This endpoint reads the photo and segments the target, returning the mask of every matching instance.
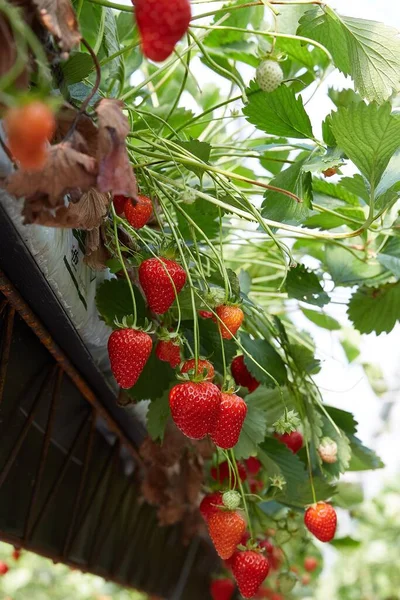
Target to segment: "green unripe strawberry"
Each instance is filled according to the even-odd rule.
[[[280,591],[285,594],[291,592],[297,582],[297,580],[296,576],[292,573],[286,572],[288,573],[281,573],[278,578],[278,586]]]
[[[274,60],[267,59],[261,62],[256,71],[256,80],[261,90],[268,92],[272,92],[279,87],[283,80],[283,73],[282,69],[278,63]]]
[[[222,500],[225,507],[230,510],[234,510],[239,507],[241,501],[241,497],[239,493],[233,490],[232,490],[225,492],[222,497]]]

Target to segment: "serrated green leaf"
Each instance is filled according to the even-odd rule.
[[[333,279],[336,285],[348,286],[352,286],[358,283],[372,281],[384,272],[384,268],[376,261],[371,259],[369,262],[365,262],[361,253],[359,260],[354,253],[347,252],[344,248],[329,245],[326,249],[325,257],[325,261],[327,268]]]
[[[155,353],[154,345],[152,352],[136,384],[126,392],[136,401],[143,400],[155,400],[163,396],[176,380],[175,372],[168,363],[158,359]]]
[[[312,322],[318,326],[331,331],[340,330],[341,326],[339,322],[335,319],[329,315],[323,313],[308,309],[302,308],[303,314]]]
[[[376,454],[374,451],[364,446],[356,436],[349,436],[352,453],[352,458],[349,467],[349,471],[356,471],[373,470],[382,468],[385,466],[381,459]]]
[[[163,440],[165,428],[170,415],[169,400],[169,389],[159,398],[151,401],[146,417],[147,430],[152,439],[155,440],[159,439]]]
[[[244,361],[251,374],[260,382],[269,387],[275,387],[275,379],[279,385],[284,385],[287,379],[286,367],[281,357],[271,344],[265,340],[257,339],[252,339],[246,334],[242,334],[240,339],[243,346],[249,353],[267,373],[264,372],[249,356],[245,355]]]
[[[356,194],[351,189],[350,191],[342,184],[346,178],[343,178],[339,184],[332,183],[322,179],[313,178],[312,182],[313,192],[316,194],[321,194],[330,197],[336,198],[348,204],[355,206],[359,206],[359,199]]]
[[[296,98],[291,88],[282,85],[274,91],[270,93],[259,91],[255,91],[257,88],[253,82],[249,91],[254,93],[250,94],[248,104],[244,107],[243,112],[249,122],[256,126],[260,130],[273,135],[284,136],[296,138],[313,138],[313,134],[310,120],[304,108],[301,97]]]
[[[263,411],[265,415],[268,426],[272,427],[273,423],[277,421],[282,415],[286,406],[290,410],[294,408],[293,400],[290,395],[288,390],[284,387],[279,390],[277,388],[271,389],[267,389],[263,386],[259,386],[255,391],[249,394],[247,398],[249,403]]]
[[[400,191],[399,173],[400,169],[400,153],[398,150],[392,157],[383,175],[376,191],[375,204],[375,209],[380,210],[389,208],[399,197]]]
[[[365,98],[371,101],[383,102],[400,89],[400,77],[398,67],[400,59],[400,42],[397,30],[377,22],[361,19],[341,16],[328,7],[316,8],[309,11],[301,18],[298,34],[311,38],[325,45],[332,54],[335,64],[344,74],[351,76],[354,81],[356,90]]]
[[[328,115],[322,123],[322,129],[323,139],[325,143],[328,147],[335,147],[336,145],[336,140],[334,135],[333,134],[331,126],[331,115]]]
[[[248,409],[238,442],[234,448],[235,457],[238,459],[245,459],[257,453],[259,444],[265,439],[267,427],[266,416],[264,412],[253,404],[250,400],[247,404]]]
[[[297,368],[311,375],[317,374],[321,369],[321,365],[320,360],[315,358],[314,354],[311,350],[306,347],[299,344],[291,344],[289,350],[292,357],[295,362]]]
[[[303,161],[298,161],[280,173],[270,181],[270,185],[295,193],[302,201],[301,203],[279,192],[268,190],[265,193],[261,209],[262,216],[275,221],[296,225],[300,224],[310,215],[312,198],[312,178],[310,173],[304,173],[302,167]]]
[[[111,279],[102,283],[97,290],[96,297],[96,303],[97,309],[104,321],[111,327],[115,327],[114,320],[121,321],[123,317],[133,314],[133,308],[132,299],[127,281],[124,279]],[[146,309],[143,297],[138,290],[134,286],[134,293],[136,301],[138,320],[138,325],[143,325],[146,317]]]
[[[339,108],[337,112],[332,114],[332,130],[338,145],[368,180],[373,188],[376,188],[393,154],[400,147],[400,121],[391,115],[391,106],[388,102],[381,106],[374,104],[367,105],[363,102],[357,104],[353,104],[346,108]]]
[[[362,98],[350,88],[341,90],[336,90],[333,88],[329,88],[328,92],[328,96],[337,107],[347,107],[351,104],[361,102]]]
[[[104,29],[104,35],[102,45],[105,53],[107,57],[116,54],[121,48],[120,41],[118,35],[118,31],[115,12],[110,8],[104,8],[105,12]],[[125,81],[125,72],[124,57],[122,53],[107,64],[110,71],[111,77],[118,81],[119,85],[118,92],[123,89]]]
[[[273,175],[277,175],[280,171],[281,172],[289,155],[289,151],[284,150],[282,151],[275,151],[265,152],[260,158],[260,162],[263,167]]]
[[[360,287],[352,296],[348,306],[347,314],[356,329],[362,333],[370,333],[374,331],[378,336],[383,332],[389,333],[394,327],[396,322],[400,320],[400,283],[394,284],[387,284],[377,288],[365,287]]]
[[[329,406],[325,406],[326,410],[337,426],[345,432],[349,436],[356,433],[357,429],[358,423],[355,419],[353,414],[338,408]]]
[[[303,265],[299,263],[296,267],[289,270],[285,284],[287,293],[290,298],[294,298],[310,304],[322,307],[330,301],[328,294],[323,289],[316,274],[310,271]]]
[[[215,24],[223,18],[229,15],[223,22],[223,26],[232,27],[246,28],[249,22],[251,12],[249,8],[244,7],[239,10],[232,10],[230,13],[225,10],[216,10],[212,23]],[[204,41],[205,45],[212,47],[217,47],[222,46],[243,40],[244,34],[241,32],[229,30],[214,30],[207,35]],[[222,7],[234,7],[239,6],[244,3],[246,3],[246,0],[238,0]]]
[[[359,198],[365,201],[367,205],[369,202],[369,189],[367,189],[368,184],[365,179],[359,174],[356,174],[352,177],[346,177],[342,178],[340,184],[350,192]]]
[[[390,237],[388,241],[377,256],[377,260],[387,269],[391,272],[400,280],[400,238]]]
[[[65,80],[68,85],[74,84],[80,82],[90,74],[94,68],[93,58],[87,53],[81,52],[77,52],[70,57],[67,61],[61,64],[61,66]]]

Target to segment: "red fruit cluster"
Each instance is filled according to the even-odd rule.
[[[189,26],[191,15],[191,10],[189,0],[174,0],[174,3],[167,0],[134,0],[136,20],[141,39],[143,53],[148,58],[157,62],[165,60],[173,51],[176,44],[186,32]]]
[[[141,263],[139,270],[139,280],[146,298],[149,307],[151,311],[157,314],[164,314],[172,305],[176,297],[185,285],[187,276],[185,271],[179,264],[172,260],[164,258],[149,258]]]
[[[304,522],[308,530],[319,540],[323,542],[328,542],[332,540],[335,534],[337,525],[337,517],[336,512],[330,504],[323,502],[319,502],[312,505],[305,511]]]
[[[285,444],[292,453],[296,453],[302,448],[303,444],[303,437],[301,433],[297,431],[281,435],[276,435],[275,437]]]
[[[9,568],[7,564],[2,561],[0,561],[0,576],[6,575],[9,570]]]
[[[239,588],[241,595],[245,598],[251,598],[256,595],[259,589],[269,572],[270,566],[267,558],[259,552],[247,550],[242,552],[238,552],[235,556],[232,567],[233,573]]]
[[[205,521],[207,521],[209,517],[212,513],[217,512],[223,505],[222,496],[223,496],[222,492],[214,492],[205,496],[200,504],[199,509],[201,514]]]
[[[7,113],[4,120],[5,130],[7,134],[7,144],[13,156],[20,164],[25,169],[31,171],[40,170],[45,165],[47,154],[47,145],[54,133],[56,124],[53,112],[46,104],[38,100],[21,107],[11,108]]]
[[[127,220],[132,227],[136,229],[140,229],[146,225],[152,216],[153,210],[153,206],[151,200],[146,196],[142,195],[138,195],[136,200],[130,198],[126,198],[123,211]]]
[[[204,380],[208,381],[212,381],[215,375],[215,371],[213,365],[207,360],[199,359],[197,363],[197,371],[196,368],[196,363],[195,359],[189,359],[184,362],[181,369],[181,373],[193,373],[194,377],[199,377],[204,375]]]
[[[156,347],[155,351],[156,355],[161,361],[168,362],[172,368],[176,368],[180,364],[181,360],[181,351],[180,344],[175,342],[172,340],[164,340],[160,339]]]
[[[218,317],[213,316],[213,320],[218,324],[221,334],[224,339],[232,339],[236,334],[242,323],[244,318],[244,314],[241,308],[235,305],[221,305],[216,307],[215,311]]]
[[[110,336],[108,342],[108,350],[112,372],[120,387],[127,389],[135,385],[151,353],[152,347],[152,338],[146,333],[137,329],[124,328],[113,332]]]
[[[318,560],[314,557],[306,557],[304,561],[304,569],[308,572],[312,572],[316,570],[318,566]]]
[[[264,550],[269,562],[272,571],[276,571],[280,569],[282,563],[284,558],[283,553],[281,549],[275,546],[268,540],[264,540],[259,543],[260,548]]]
[[[231,600],[233,593],[235,589],[235,584],[231,579],[227,578],[222,578],[213,580],[210,585],[210,593],[213,600]]]
[[[252,376],[244,362],[244,357],[245,356],[241,355],[234,358],[231,364],[231,369],[232,375],[236,384],[243,387],[247,387],[250,393],[257,389],[259,387],[260,383]]]
[[[212,467],[210,473],[212,478],[217,481],[221,484],[230,482],[229,481],[230,472],[229,468],[229,464],[226,460],[218,465],[218,467]],[[239,476],[242,482],[247,479],[247,473],[243,463],[239,462],[237,464]]]
[[[255,476],[258,475],[261,469],[261,462],[255,457],[249,457],[249,458],[245,460],[246,466],[248,473]]]

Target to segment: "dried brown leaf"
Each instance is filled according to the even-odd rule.
[[[84,139],[86,144],[86,153],[95,158],[97,154],[98,130],[92,119],[87,114],[79,114],[77,110],[68,103],[65,103],[57,113],[57,119],[56,130],[54,138],[54,142],[61,142],[71,130],[71,126],[76,122],[74,126],[76,131],[79,132]],[[80,115],[77,121],[76,120],[78,114]]]
[[[78,22],[70,0],[31,0],[32,4],[36,7],[39,19],[43,25],[54,37],[58,42],[60,47],[65,53],[69,53],[79,43],[82,38],[79,28]]]
[[[86,235],[85,246],[85,256],[84,261],[87,266],[96,271],[101,271],[105,269],[107,261],[112,257],[105,244],[101,227],[88,231]],[[117,401],[120,406],[122,406],[121,402],[125,401],[125,406],[133,402],[131,398],[126,393],[125,396],[121,393]],[[123,392],[122,388],[120,392]]]
[[[71,191],[79,189],[81,193],[95,186],[97,171],[97,164],[95,159],[77,150],[73,146],[83,147],[83,138],[76,133],[74,139],[49,147],[47,160],[43,168],[39,171],[31,172],[20,169],[9,176],[6,185],[7,191],[18,198],[41,195],[48,200],[44,203],[49,209],[64,205],[64,196]]]
[[[98,137],[98,150],[97,155],[99,167],[99,173],[97,181],[97,186],[100,191],[105,192],[111,192],[114,194],[120,194],[131,197],[136,197],[137,193],[136,180],[131,166],[129,160],[126,147],[126,138],[130,130],[128,119],[122,112],[123,102],[115,99],[102,99],[98,104],[96,108],[98,119],[99,130]]]

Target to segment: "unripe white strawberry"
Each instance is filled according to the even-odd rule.
[[[283,73],[282,69],[278,63],[274,60],[269,59],[261,62],[256,71],[256,80],[259,86],[263,91],[268,92],[272,92],[279,87],[283,80]]]
[[[331,464],[337,462],[337,456],[338,448],[336,442],[328,437],[322,439],[320,444],[318,448],[318,453],[322,461],[326,463]]]
[[[239,493],[234,490],[230,490],[230,491],[225,492],[222,497],[222,500],[225,507],[230,510],[234,510],[239,507],[241,501],[241,497]]]

